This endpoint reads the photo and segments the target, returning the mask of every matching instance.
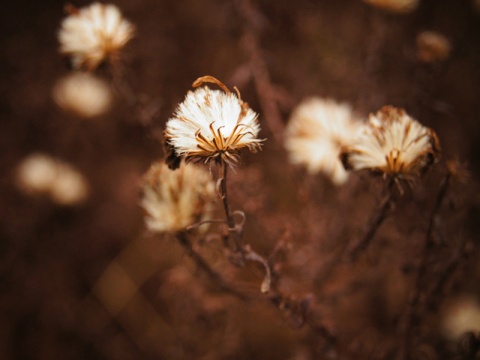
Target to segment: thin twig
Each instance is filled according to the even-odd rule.
[[[263,57],[258,32],[258,24],[263,19],[263,15],[253,6],[250,0],[239,0],[237,3],[238,10],[243,19],[244,23],[243,46],[249,57],[249,66],[264,118],[276,142],[281,145],[283,136],[284,126],[280,111],[278,107],[275,94],[276,90],[271,81],[267,65]]]
[[[200,254],[193,249],[192,245],[189,240],[187,234],[183,231],[179,231],[181,232],[177,232],[177,239],[179,243],[187,252],[190,257],[195,263],[212,281],[215,284],[223,291],[232,295],[243,301],[248,301],[249,297],[243,293],[233,288],[226,283],[222,276],[213,269],[210,266]]]
[[[391,207],[393,203],[394,198],[394,194],[393,187],[395,181],[392,177],[389,181],[386,187],[386,194],[380,205],[379,209],[374,216],[370,222],[370,225],[361,241],[357,243],[353,250],[351,250],[349,255],[351,261],[355,261],[358,257],[369,245],[372,240],[376,234],[378,230],[386,218]]]
[[[441,183],[440,188],[437,195],[435,204],[429,219],[429,225],[426,234],[419,267],[416,276],[413,289],[405,309],[403,320],[400,324],[401,328],[402,340],[399,356],[398,358],[402,360],[407,360],[410,351],[413,334],[412,327],[416,317],[419,313],[417,308],[422,292],[424,279],[427,269],[427,265],[430,251],[434,244],[433,236],[435,221],[441,208],[449,186],[451,178],[451,173],[447,172]]]

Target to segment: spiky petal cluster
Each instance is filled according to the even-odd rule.
[[[159,232],[178,231],[184,229],[188,226],[209,216],[215,199],[215,185],[208,171],[193,164],[184,164],[176,171],[170,170],[166,164],[156,163],[149,169],[144,178],[143,189],[143,198],[140,205],[146,210],[146,217],[145,221],[148,229],[154,232]]]
[[[367,169],[380,172],[393,177],[405,177],[413,175],[417,175],[431,165],[440,155],[440,146],[435,132],[429,128],[423,126],[417,121],[410,117],[404,110],[385,105],[377,114],[371,114],[368,123],[352,144],[344,148],[342,152],[342,157],[345,167],[355,170]]]
[[[207,162],[213,160],[222,161],[232,166],[238,161],[238,150],[246,147],[254,152],[261,147],[261,140],[257,138],[260,128],[256,114],[246,103],[242,101],[239,95],[231,92],[218,80],[208,76],[199,79],[194,83],[194,87],[199,86],[206,82],[211,82],[220,86],[222,90],[213,90],[205,86],[188,92],[184,101],[178,106],[173,117],[169,119],[166,125],[165,138],[168,145],[172,147],[177,156],[188,160]]]
[[[71,56],[73,65],[76,69],[85,67],[91,70],[95,68],[102,62],[108,59],[112,60],[116,58],[120,49],[132,38],[134,32],[134,28],[132,24],[123,18],[118,8],[115,5],[107,4],[94,3],[84,8],[70,10],[71,14],[62,21],[58,36],[60,44],[60,53]]]
[[[289,158],[292,163],[304,165],[310,173],[323,173],[336,185],[343,184],[348,178],[348,174],[345,170],[339,158],[341,147],[349,143],[360,127],[360,122],[355,119],[350,107],[345,104],[340,104],[330,99],[314,98],[305,99],[293,112],[287,127],[285,137],[285,146],[289,154]]]

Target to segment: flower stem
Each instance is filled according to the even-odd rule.
[[[355,261],[358,257],[369,245],[378,230],[387,216],[390,208],[393,203],[394,196],[393,186],[395,182],[393,178],[389,180],[389,181],[386,187],[386,195],[382,201],[378,211],[371,221],[370,220],[370,225],[365,234],[363,238],[355,247],[350,253],[350,260]]]
[[[415,279],[415,283],[407,303],[400,329],[403,336],[398,359],[403,360],[407,360],[410,351],[413,333],[412,332],[412,328],[418,314],[418,306],[422,292],[425,275],[427,271],[427,259],[428,261],[430,251],[434,245],[433,236],[435,221],[440,210],[450,184],[451,174],[447,173],[443,179],[436,200],[433,210],[430,216],[429,225],[426,234],[419,267]],[[460,255],[462,252],[463,246],[461,246]]]
[[[223,291],[232,295],[240,299],[241,300],[246,301],[249,299],[246,295],[239,291],[233,288],[228,285],[220,274],[210,267],[210,266],[202,256],[197,252],[193,248],[188,238],[187,233],[183,231],[179,231],[176,235],[177,239],[179,243],[187,252],[187,253],[194,262],[211,280],[214,283]]]
[[[242,228],[236,229],[235,222],[233,214],[231,211],[228,199],[227,187],[227,183],[228,165],[223,161],[221,162],[222,170],[222,177],[220,183],[220,196],[223,202],[224,210],[228,227],[229,233],[228,238],[232,237],[234,244],[236,252],[242,252],[243,248],[241,238]],[[228,245],[228,239],[227,242]]]

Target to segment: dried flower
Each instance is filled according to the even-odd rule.
[[[334,184],[339,185],[345,183],[348,178],[348,174],[345,170],[339,158],[340,149],[349,143],[360,127],[360,122],[355,120],[350,106],[338,103],[331,99],[311,98],[302,102],[293,112],[287,127],[285,137],[285,146],[289,153],[290,161],[294,164],[303,164],[310,173],[322,173],[329,177]]]
[[[418,35],[416,40],[417,48],[417,56],[419,60],[423,62],[430,63],[446,60],[450,54],[451,50],[451,45],[448,39],[443,35],[439,33],[432,31],[423,31]]]
[[[91,70],[96,68],[100,63],[106,60],[115,60],[118,55],[119,50],[132,38],[134,32],[134,28],[132,24],[123,18],[118,8],[115,5],[107,4],[94,3],[84,8],[77,9],[70,7],[70,15],[63,20],[58,35],[61,53],[72,57],[73,66],[78,69],[84,67]]]
[[[341,157],[346,168],[356,170],[367,169],[380,172],[393,177],[405,177],[411,175],[416,175],[430,166],[440,155],[439,143],[435,132],[429,128],[423,126],[418,122],[410,117],[404,110],[385,105],[377,114],[371,114],[368,122],[362,131],[349,146],[344,147]]]
[[[173,117],[169,119],[166,125],[165,137],[168,146],[172,147],[176,155],[187,160],[208,162],[212,160],[223,161],[232,166],[238,161],[238,150],[245,147],[254,152],[261,148],[261,140],[257,138],[260,128],[257,118],[257,114],[246,103],[241,100],[239,93],[235,94],[231,92],[218,80],[209,76],[197,79],[192,86],[197,87],[206,82],[216,83],[222,90],[212,90],[207,87],[201,87],[193,91],[189,91],[184,101],[178,106]]]
[[[395,13],[403,14],[411,12],[417,8],[420,0],[362,0],[366,3],[379,8],[390,12]]]
[[[41,153],[37,153],[31,155],[22,161],[18,167],[16,173],[16,178],[18,186],[26,193],[31,194],[46,194],[55,202],[62,205],[73,205],[81,203],[87,198],[89,190],[87,181],[82,174],[71,165],[64,162]]]
[[[148,229],[154,232],[176,231],[181,230],[194,223],[202,220],[206,218],[210,215],[215,197],[215,185],[209,172],[193,164],[182,164],[178,171],[173,171],[168,168],[166,164],[156,163],[149,169],[144,178],[143,189],[143,198],[140,205],[146,210],[147,215],[145,220]]]
[[[90,118],[98,116],[106,112],[110,108],[112,101],[112,91],[106,82],[88,73],[75,72],[57,81],[53,90],[53,98],[57,105],[63,109],[84,118]]]

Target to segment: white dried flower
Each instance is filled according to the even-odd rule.
[[[71,165],[57,159],[55,159],[45,154],[35,153],[24,159],[17,168],[16,175],[17,184],[25,193],[32,194],[46,194],[55,202],[62,205],[73,205],[81,203],[87,198],[89,191],[87,182],[83,175]]]
[[[324,173],[335,185],[340,185],[346,182],[348,175],[341,162],[339,156],[341,148],[349,143],[360,127],[361,123],[355,119],[350,107],[346,104],[340,104],[330,99],[323,99],[317,97],[304,100],[293,112],[285,132],[285,146],[288,152],[290,161],[294,164],[303,164],[310,173]]]
[[[118,8],[115,5],[107,4],[94,3],[86,7],[79,9],[70,9],[71,14],[62,21],[58,36],[60,44],[60,53],[71,56],[73,65],[76,69],[85,67],[91,70],[96,68],[100,63],[106,60],[115,60],[118,55],[119,51],[132,37],[134,32],[134,28],[132,24],[123,18]]]
[[[417,8],[420,0],[362,0],[366,3],[379,8],[390,12],[395,13],[403,14],[411,12]]]
[[[417,50],[417,56],[420,61],[430,63],[446,60],[449,56],[451,51],[451,45],[449,40],[443,35],[437,32],[431,31],[423,31],[418,35],[416,40]]]
[[[67,76],[58,80],[54,87],[52,95],[54,100],[58,106],[65,110],[84,118],[92,118],[103,114],[108,111],[112,103],[113,96],[109,85],[104,81],[89,73],[75,72]]]
[[[417,121],[410,117],[404,110],[385,105],[377,114],[371,114],[368,122],[353,142],[342,150],[342,158],[346,168],[356,170],[367,169],[380,172],[393,177],[405,177],[411,175],[417,175],[431,165],[440,155],[439,143],[435,132],[429,128],[423,126]]]
[[[182,164],[178,170],[170,170],[166,164],[157,163],[151,166],[144,178],[143,189],[143,198],[140,205],[146,210],[146,225],[149,230],[157,232],[179,231],[194,223],[208,218],[211,213],[215,199],[215,185],[209,172],[194,164]]]
[[[169,119],[166,125],[165,138],[168,146],[172,147],[177,156],[190,160],[207,162],[211,160],[222,161],[232,166],[238,161],[238,150],[245,147],[254,152],[260,148],[262,140],[257,138],[260,128],[257,118],[257,114],[249,107],[247,103],[243,102],[238,94],[231,93],[222,83],[213,77],[208,76],[200,78],[192,86],[197,87],[206,82],[211,82],[220,86],[222,90],[213,90],[205,86],[198,88],[194,91],[189,91],[184,101],[178,106],[173,117]]]

